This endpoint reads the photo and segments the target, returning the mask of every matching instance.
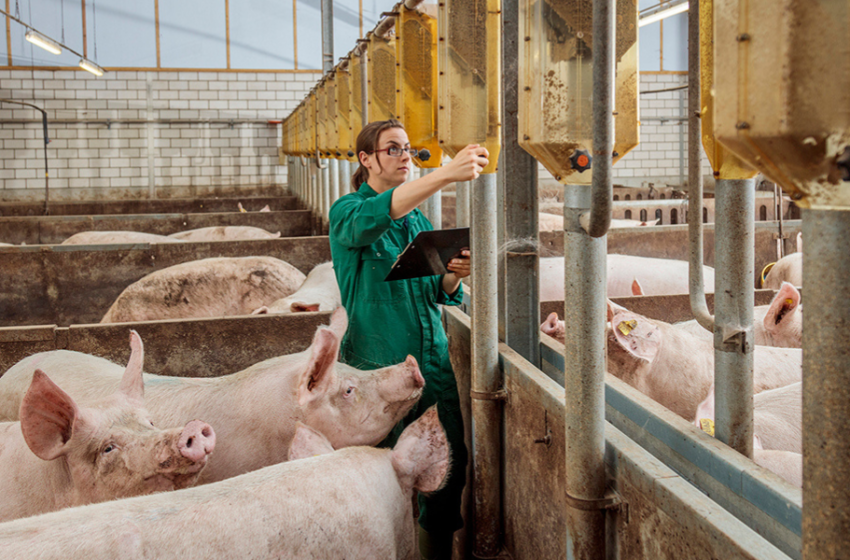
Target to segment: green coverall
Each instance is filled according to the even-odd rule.
[[[416,358],[426,383],[421,399],[381,445],[393,446],[403,429],[437,402],[440,420],[446,433],[451,451],[451,468],[445,487],[429,496],[419,495],[420,514],[419,523],[424,530],[433,534],[450,534],[464,525],[460,513],[461,494],[464,486],[467,455],[456,381],[449,358],[447,338],[442,325],[439,305],[459,305],[462,300],[462,285],[454,294],[448,295],[442,290],[442,276],[434,276],[387,282],[383,281],[398,255],[420,231],[434,229],[426,217],[416,208],[399,221],[391,219],[390,208],[394,188],[378,195],[365,181],[358,191],[341,197],[330,209],[330,244],[334,268],[341,292],[342,304],[349,316],[349,327],[341,345],[341,361],[359,369],[370,370],[400,363],[410,354]]]

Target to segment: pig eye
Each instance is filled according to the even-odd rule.
[[[345,397],[349,397],[354,394],[355,388],[354,386],[353,386],[349,386],[346,390],[344,394]]]
[[[109,453],[114,450],[116,446],[113,444],[109,444],[103,449],[102,453],[105,454]]]

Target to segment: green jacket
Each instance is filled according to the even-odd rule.
[[[374,369],[403,362],[409,354],[416,358],[427,381],[441,386],[433,388],[439,393],[455,384],[449,359],[447,338],[442,325],[439,305],[459,305],[462,300],[462,285],[454,294],[448,295],[442,290],[442,276],[434,276],[388,282],[384,279],[398,256],[420,231],[433,229],[431,224],[419,210],[415,209],[402,219],[394,220],[389,216],[393,189],[378,194],[364,182],[358,191],[341,197],[330,209],[330,244],[335,273],[339,284],[343,306],[349,315],[349,326],[341,347],[341,361],[361,369]]]

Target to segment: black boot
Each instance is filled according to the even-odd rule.
[[[420,556],[422,560],[451,560],[452,557],[453,533],[430,533],[426,531],[421,527],[418,527],[418,536]]]

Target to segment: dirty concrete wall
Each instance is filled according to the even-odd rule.
[[[279,212],[253,212],[249,213],[235,212],[188,214],[158,214],[75,216],[0,217],[0,241],[5,243],[33,245],[40,244],[59,244],[72,235],[83,231],[134,231],[164,235],[192,229],[217,226],[255,226],[274,233],[279,231],[285,237],[310,235],[312,231],[309,210],[291,210]]]
[[[261,240],[147,245],[81,246],[3,248],[0,252],[2,271],[0,278],[0,326],[13,326],[46,324],[67,325],[99,322],[110,306],[124,288],[150,273],[180,263],[215,257],[269,256],[285,260],[306,274],[316,265],[331,260],[327,236]]]
[[[609,515],[607,533],[609,558],[635,560],[728,559],[785,558],[780,552],[610,425],[606,425],[606,465],[614,487],[629,506]],[[512,558],[559,559],[566,557],[566,523],[565,519],[563,389],[502,344],[500,350],[509,397],[504,407],[503,480],[504,543]],[[453,361],[466,350],[454,345],[468,333],[469,320],[457,310],[447,308],[446,313]],[[549,443],[535,443],[549,435]]]
[[[236,212],[240,201],[247,212],[255,212],[268,205],[271,211],[283,211],[299,209],[299,202],[295,196],[286,195],[284,189],[279,189],[281,196],[250,196],[218,198],[183,198],[144,200],[102,200],[49,203],[49,216],[81,215],[132,214],[194,213],[213,212]],[[29,202],[0,202],[0,216],[44,216],[44,204]]]
[[[175,320],[143,322],[131,324],[81,325],[64,328],[49,326],[25,328],[0,328],[0,375],[20,360],[35,353],[59,349],[72,350],[105,358],[119,364],[126,364],[130,354],[128,339],[130,327],[139,333],[145,345],[145,372],[184,377],[215,377],[239,371],[266,359],[302,351],[309,347],[317,327],[330,322],[330,312],[288,315],[264,315],[207,319]]]

